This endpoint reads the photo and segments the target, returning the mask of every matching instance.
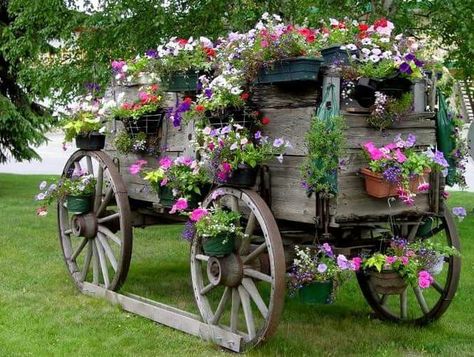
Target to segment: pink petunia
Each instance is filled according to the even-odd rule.
[[[402,153],[400,149],[396,149],[395,152],[395,157],[398,162],[401,163],[405,162],[407,159],[407,157]]]
[[[418,273],[418,284],[420,288],[428,288],[432,284],[434,280],[430,273],[426,271],[423,270]]]
[[[173,160],[170,157],[166,156],[162,158],[161,158],[159,162],[160,167],[165,170],[169,169],[172,165],[173,164]]]
[[[395,256],[387,256],[386,259],[386,264],[389,264],[390,265],[396,262],[397,261],[397,257]]]
[[[371,142],[369,142],[363,145],[364,148],[367,152],[372,160],[379,160],[383,158],[384,157],[384,153],[379,149]]]
[[[200,220],[205,216],[209,213],[208,212],[206,209],[201,208],[197,208],[193,210],[190,216],[191,221],[196,222]]]
[[[136,162],[129,167],[129,170],[130,174],[135,175],[137,175],[141,170],[144,165],[148,163],[147,162],[146,160],[137,160]]]
[[[352,265],[352,270],[357,271],[360,269],[362,261],[362,258],[358,257],[354,257],[351,261]]]
[[[176,202],[172,207],[169,213],[172,214],[176,213],[178,211],[182,211],[188,208],[188,203],[186,198],[179,198]]]
[[[409,261],[409,258],[405,256],[400,257],[399,259],[403,265],[406,265],[404,266],[408,265]]]

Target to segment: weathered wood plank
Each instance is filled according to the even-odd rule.
[[[291,87],[286,84],[282,86],[274,85],[258,85],[253,87],[253,91],[252,102],[258,104],[258,108],[288,108],[315,107],[321,92],[320,87],[316,84],[302,84],[298,83]]]

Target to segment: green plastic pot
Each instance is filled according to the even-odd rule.
[[[189,92],[196,91],[197,89],[199,73],[197,72],[189,71],[187,72],[180,72],[172,73],[169,77],[165,79],[164,84],[165,90],[168,92]]]
[[[69,212],[76,214],[82,214],[87,213],[91,210],[92,206],[92,196],[67,196],[66,201],[67,199],[67,208]]]
[[[229,254],[233,252],[235,245],[235,235],[227,233],[219,235],[214,238],[210,239],[203,238],[203,249],[205,254],[209,256],[221,257]]]
[[[159,189],[159,193],[158,191],[160,201],[159,202],[162,206],[166,207],[170,207],[174,204],[175,200],[175,199],[172,193],[172,190],[166,186],[160,186]]]
[[[301,303],[306,304],[312,305],[317,304],[330,304],[333,302],[332,297],[334,286],[333,281],[327,281],[323,282],[315,282],[305,285],[299,289],[299,298]]]
[[[310,81],[314,82],[318,80],[318,76],[320,69],[320,67],[323,62],[322,58],[306,57],[298,57],[294,58],[290,58],[277,61],[260,69],[256,83],[263,84],[306,81]]]

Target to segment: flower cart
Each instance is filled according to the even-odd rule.
[[[234,212],[232,224],[238,234],[224,240],[225,250],[208,245],[213,233],[189,234],[191,243],[189,261],[193,292],[200,317],[170,306],[139,297],[120,293],[119,289],[126,280],[132,254],[133,228],[175,222],[183,217],[172,213],[178,210],[186,211],[187,203],[178,198],[170,207],[169,191],[163,202],[153,188],[151,182],[133,174],[142,168],[157,169],[164,167],[163,172],[154,170],[155,182],[162,183],[172,160],[191,156],[188,167],[193,167],[196,156],[200,156],[194,147],[200,132],[192,121],[178,125],[171,120],[162,120],[160,129],[161,164],[155,156],[118,153],[111,144],[114,134],[108,136],[105,149],[97,151],[78,150],[69,159],[63,171],[63,178],[70,177],[75,169],[81,168],[94,175],[96,183],[91,212],[75,215],[60,201],[58,208],[59,237],[67,268],[75,284],[84,293],[105,298],[129,311],[213,342],[233,351],[242,352],[268,339],[277,329],[286,296],[286,277],[290,270],[296,245],[310,248],[329,243],[336,254],[344,254],[348,259],[386,252],[393,237],[403,237],[407,242],[432,241],[459,249],[459,237],[451,215],[444,203],[444,179],[439,171],[434,170],[426,174],[426,184],[423,190],[412,196],[409,205],[388,195],[381,198],[368,195],[360,170],[367,166],[363,146],[370,139],[374,147],[391,145],[398,133],[405,139],[409,133],[416,136],[416,144],[411,145],[414,151],[421,152],[436,144],[436,124],[434,111],[410,112],[383,132],[369,125],[367,113],[355,113],[347,110],[349,106],[341,100],[341,73],[324,66],[320,71],[321,85],[279,86],[274,84],[254,85],[252,100],[262,114],[272,119],[263,127],[264,133],[274,138],[286,137],[290,141],[282,163],[274,158],[259,167],[256,182],[252,187],[241,187],[222,182],[214,183],[209,193],[201,199],[200,216],[215,210]],[[399,283],[396,289],[381,289],[393,275],[376,276],[370,269],[357,271],[357,279],[365,298],[379,318],[400,322],[428,323],[441,317],[455,296],[460,273],[460,256],[447,254],[442,257],[439,273],[430,275],[429,284],[423,279],[423,285]],[[312,153],[308,151],[307,136],[313,125],[316,110],[322,119],[322,112],[329,109],[336,111],[344,124],[342,131],[343,155],[336,159],[336,168],[323,174],[320,182],[331,175],[335,184],[312,189],[306,181],[302,188],[301,168]],[[126,92],[133,98],[139,87],[117,85],[113,88],[116,96]],[[331,163],[320,157],[313,160],[315,168],[326,168]],[[169,102],[170,107],[184,98],[181,93],[172,93]],[[430,223],[428,232],[420,233],[426,222]],[[336,153],[328,146],[326,154]],[[121,122],[114,122],[113,126],[116,130]]]

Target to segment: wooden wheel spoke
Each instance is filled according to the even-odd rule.
[[[250,277],[263,281],[270,283],[274,282],[273,281],[272,277],[256,270],[249,268],[244,268],[244,275]]]
[[[210,321],[210,323],[214,325],[218,323],[223,313],[228,300],[231,296],[231,288],[227,287],[226,287],[222,296],[219,302],[218,306],[214,315]]]
[[[208,261],[210,257],[206,255],[202,254],[197,254],[195,258],[198,260],[206,262]]]
[[[102,247],[97,239],[94,240],[94,241],[96,248],[96,250],[98,254],[100,266],[102,274],[105,287],[108,288],[110,284],[107,265],[105,258],[104,252]]]
[[[235,212],[239,212],[239,205],[237,197],[236,197],[232,195],[233,196],[230,196],[231,203],[230,201],[231,206],[231,210]]]
[[[69,235],[73,232],[72,231],[71,229],[67,229],[63,231],[63,234],[65,235]]]
[[[444,289],[435,279],[432,283],[432,287],[439,293],[442,294],[444,293]]]
[[[407,297],[407,289],[405,289],[401,295],[400,293],[400,315],[402,319],[406,319],[407,317],[408,304]]]
[[[80,244],[71,256],[71,258],[70,256],[71,261],[75,261],[76,259],[83,250],[86,245],[88,241],[88,239],[84,237]]]
[[[105,196],[102,201],[99,207],[96,212],[96,216],[100,216],[106,208],[110,201],[114,193],[113,188],[111,187],[109,187],[106,192]]]
[[[89,268],[93,253],[92,245],[92,241],[89,240],[87,246],[87,251],[84,263],[81,274],[80,279],[82,281],[84,281],[86,279]]]
[[[236,332],[237,332],[239,316],[240,302],[240,297],[237,288],[233,288],[232,291],[232,299],[231,316],[230,325],[231,331]]]
[[[239,250],[239,254],[242,255],[246,253],[247,253],[249,247],[251,242],[252,235],[255,229],[257,221],[255,215],[252,211],[249,215],[248,219],[247,224],[244,231],[245,235],[242,239],[241,244]]]
[[[248,255],[243,258],[243,262],[244,264],[248,262],[253,260],[264,251],[267,249],[267,246],[265,242],[264,242]]]
[[[200,290],[200,294],[203,295],[207,294],[209,292],[217,286],[215,285],[211,283],[210,283]]]
[[[380,298],[380,302],[379,302],[381,306],[384,306],[387,302],[389,295],[382,294],[382,296]]]
[[[115,272],[116,271],[117,271],[118,264],[113,252],[105,237],[102,233],[98,232],[97,237],[98,240],[102,246],[103,250],[104,250],[106,255],[109,260],[111,265]]]
[[[93,283],[97,285],[99,284],[99,268],[100,270],[99,263],[99,258],[96,243],[95,245],[94,241],[91,241],[91,243],[93,251]]]
[[[112,214],[104,217],[98,218],[98,223],[101,224],[120,218],[120,213],[114,213]]]
[[[112,232],[106,227],[102,225],[99,225],[98,228],[98,232],[102,233],[103,234],[108,238],[115,242],[117,245],[121,246],[122,243],[121,242],[120,238]]]
[[[247,291],[257,307],[264,318],[266,318],[268,314],[268,309],[252,279],[245,278],[242,280],[242,284],[246,291]]]
[[[93,166],[91,157],[89,156],[84,157],[86,158],[86,162],[88,173],[93,175],[94,174],[93,170]]]
[[[103,179],[104,174],[104,170],[102,166],[99,166],[98,171],[96,186],[95,196],[94,203],[94,211],[97,211],[100,206],[102,199]]]
[[[420,288],[419,286],[413,286],[413,289],[418,302],[424,314],[428,314],[430,309],[429,308],[424,297],[423,293]]]
[[[244,286],[239,286],[238,291],[241,301],[247,328],[247,331],[249,336],[249,340],[252,340],[256,335],[256,331],[254,321],[249,294],[247,292],[243,287]]]

